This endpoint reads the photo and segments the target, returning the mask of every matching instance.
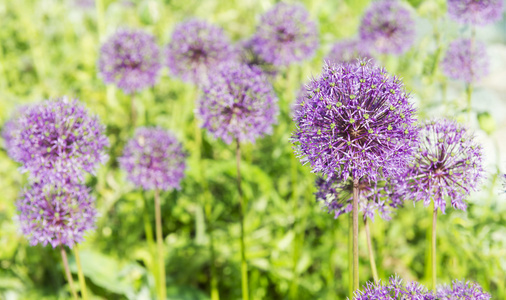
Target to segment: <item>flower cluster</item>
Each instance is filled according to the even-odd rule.
[[[48,100],[38,104],[29,106],[17,119],[12,121],[15,125],[15,135],[9,141],[12,156],[23,164],[21,169],[29,172],[35,178],[44,178],[48,180],[59,180],[68,175],[74,180],[82,182],[84,172],[94,173],[99,163],[104,163],[108,158],[105,149],[108,145],[108,139],[104,134],[105,128],[99,121],[97,117],[91,116],[86,109],[76,100],[72,100],[65,97],[52,101]]]
[[[198,84],[202,84],[207,81],[207,77],[210,71],[221,63],[237,59],[237,52],[233,47],[229,39],[221,28],[202,20],[192,19],[191,20],[178,24],[174,30],[171,41],[166,47],[165,51],[166,61],[171,73],[175,76],[187,81]]]
[[[459,299],[466,300],[487,300],[491,299],[491,295],[484,291],[480,285],[476,283],[467,281],[467,282],[455,280],[453,281],[451,286],[445,285],[438,287],[436,294],[437,299],[444,300],[455,300]]]
[[[24,190],[16,205],[20,214],[18,218],[21,228],[22,233],[28,237],[31,245],[41,244],[45,246],[48,242],[54,247],[61,245],[66,245],[70,247],[83,240],[83,236],[86,231],[94,228],[94,224],[96,217],[96,211],[94,207],[94,198],[90,196],[89,191],[85,186],[68,182],[39,182],[33,184],[31,187]]]
[[[127,174],[127,178],[137,186],[149,190],[162,189],[160,190],[178,189],[185,170],[185,159],[186,155],[182,148],[182,146],[173,134],[161,128],[148,128],[142,127],[136,129],[134,136],[127,144],[124,150],[123,155],[119,160],[120,166]]]
[[[430,121],[421,126],[420,135],[420,143],[415,157],[415,161],[410,165],[406,177],[410,180],[406,187],[409,198],[423,202],[427,207],[433,199],[436,208],[445,213],[446,202],[445,197],[449,198],[453,207],[458,209],[465,210],[467,206],[463,199],[476,188],[484,174],[482,163],[482,148],[475,140],[473,135],[469,133],[465,127],[453,121],[444,120]]]
[[[485,45],[483,42],[469,39],[458,39],[451,42],[444,58],[441,63],[442,69],[445,75],[454,79],[462,80],[467,83],[471,83],[482,78],[483,77],[488,74],[489,68],[489,58],[486,52]]]
[[[253,142],[258,137],[271,132],[278,113],[277,99],[272,87],[263,73],[256,67],[251,68],[247,65],[231,62],[220,66],[209,78],[209,84],[203,88],[203,93],[198,105],[197,113],[203,122],[202,127],[206,128],[214,137],[223,139],[227,143],[231,143],[235,139],[240,142],[245,141]]]
[[[463,24],[482,25],[490,24],[499,20],[502,18],[503,10],[503,0],[448,0],[447,3],[448,9],[448,13],[451,19]]]
[[[159,48],[155,40],[154,36],[141,30],[120,29],[102,45],[98,62],[98,67],[103,78],[106,83],[114,83],[126,93],[133,93],[155,84],[158,78],[158,74],[161,67]]]
[[[360,36],[363,41],[371,43],[375,50],[380,53],[397,54],[401,54],[410,49],[414,42],[415,32],[415,23],[410,11],[399,2],[395,0],[380,0],[382,1],[373,2],[364,15],[360,27]]]
[[[372,59],[371,48],[367,43],[358,39],[344,39],[334,44],[329,53],[325,59],[327,61],[330,63],[354,63],[361,59]]]
[[[293,141],[296,145],[296,150],[303,164],[310,163],[314,171],[344,181],[351,175],[356,180],[366,175],[370,181],[378,181],[381,170],[382,176],[389,177],[401,173],[411,156],[417,137],[417,132],[413,107],[401,81],[397,78],[388,76],[385,70],[362,61],[354,64],[340,65],[326,65],[321,75],[306,86],[306,93],[302,93],[305,99],[298,99],[301,106],[297,111],[294,118],[297,128],[293,135]]]
[[[261,18],[257,30],[252,39],[253,51],[264,61],[272,64],[276,66],[284,66],[310,58],[315,52],[318,46],[318,33],[316,23],[312,21],[306,9],[300,4],[289,4],[280,2],[264,14]]]
[[[380,282],[376,284],[369,282],[364,286],[362,290],[355,291],[355,294],[352,300],[369,300],[373,299],[382,300],[435,300],[437,299],[432,292],[428,291],[424,286],[414,281],[404,284],[400,278],[392,276],[387,283]]]
[[[374,216],[376,212],[385,220],[390,220],[393,209],[401,207],[403,203],[402,195],[396,193],[394,187],[396,182],[389,179],[386,179],[374,182],[370,182],[363,177],[359,182],[359,208],[363,215],[364,220],[368,218],[374,221]],[[329,213],[334,213],[334,218],[338,217],[342,214],[347,213],[352,211],[353,190],[353,181],[350,179],[346,181],[342,181],[332,178],[317,177],[316,182],[317,192],[315,193],[317,201],[322,201]]]

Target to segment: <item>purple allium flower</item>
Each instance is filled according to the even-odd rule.
[[[22,115],[24,111],[28,110],[28,106],[22,106],[15,110],[15,111],[11,117],[4,125],[2,132],[2,136],[4,140],[4,146],[8,155],[16,162],[21,162],[21,158],[17,156],[21,154],[21,152],[17,146],[18,139],[20,131],[19,120]]]
[[[414,201],[422,201],[427,207],[433,199],[436,209],[439,208],[444,214],[446,205],[445,197],[449,198],[453,207],[458,209],[465,210],[467,206],[464,199],[471,191],[475,190],[484,174],[482,163],[482,148],[475,140],[473,135],[469,133],[465,127],[453,121],[443,119],[436,121],[430,121],[421,126],[419,147],[414,161],[410,166],[406,175],[409,180],[407,187],[407,193]]]
[[[429,291],[422,285],[416,282],[408,282],[407,284],[403,284],[400,278],[392,276],[389,280],[389,282],[384,284],[381,281],[376,284],[369,282],[364,286],[362,290],[355,291],[355,295],[352,300],[373,300],[371,299],[380,300],[437,300],[433,293]]]
[[[95,200],[90,194],[90,190],[83,185],[68,183],[51,183],[37,182],[30,187],[24,190],[16,205],[19,212],[19,221],[22,233],[27,236],[32,246],[40,243],[45,246],[48,242],[54,247],[61,245],[66,245],[70,247],[82,241],[84,233],[89,230],[94,229],[94,225],[97,213],[94,207]]]
[[[401,3],[395,0],[380,0],[382,1],[373,2],[364,15],[360,27],[360,36],[363,41],[371,43],[372,47],[379,53],[384,53],[400,55],[410,49],[414,42],[415,36],[415,23],[409,10],[404,7]]]
[[[149,128],[141,127],[136,129],[134,137],[130,139],[125,147],[122,157],[118,159],[121,167],[127,174],[127,178],[136,186],[148,190],[153,190],[158,189],[163,190],[180,189],[180,182],[184,176],[186,165],[185,161],[186,155],[181,144],[174,135],[170,132],[161,128]]]
[[[391,220],[391,214],[393,209],[401,207],[403,203],[402,195],[395,192],[395,180],[386,179],[382,179],[376,182],[370,182],[363,177],[359,182],[359,209],[363,214],[363,219],[369,218],[374,221],[374,216],[376,211],[384,220]],[[334,178],[317,177],[316,182],[317,192],[315,193],[317,201],[322,201],[329,213],[334,213],[334,218],[338,217],[342,214],[347,213],[352,211],[353,190],[353,180],[341,181]]]
[[[128,29],[120,29],[113,35],[102,45],[98,62],[98,66],[105,83],[114,83],[127,94],[133,93],[155,84],[158,78],[159,71],[161,67],[159,49],[154,36],[142,30]]]
[[[166,46],[165,53],[168,67],[173,75],[180,78],[185,81],[189,81],[198,84],[204,84],[210,71],[223,62],[231,60],[237,60],[237,52],[232,45],[229,39],[221,28],[205,21],[195,19],[191,19],[176,26],[172,35],[171,42]]]
[[[278,113],[277,98],[266,76],[257,68],[250,68],[245,64],[233,63],[223,64],[209,77],[209,84],[204,87],[202,96],[199,102],[197,112],[203,122],[202,127],[206,128],[214,137],[223,139],[227,143],[231,143],[234,138],[240,142],[247,141],[254,142],[256,138],[272,132],[272,126],[276,121]]]
[[[436,293],[437,299],[444,300],[487,300],[492,299],[490,294],[484,291],[480,285],[476,283],[467,281],[467,282],[455,280],[452,282],[452,286],[445,285],[439,286]]]
[[[502,19],[503,8],[503,0],[448,0],[447,3],[448,9],[448,13],[451,19],[463,24],[484,25],[492,23]]]
[[[17,153],[11,155],[23,164],[20,170],[30,172],[33,178],[43,178],[47,180],[60,180],[70,175],[73,180],[83,182],[83,171],[93,174],[100,163],[105,163],[108,158],[105,149],[109,144],[108,139],[105,135],[105,127],[101,124],[96,116],[91,116],[83,105],[76,100],[70,100],[66,97],[53,100],[49,100],[29,106],[16,121],[18,132],[10,143]]]
[[[457,39],[450,44],[444,58],[441,62],[442,70],[448,77],[459,80],[463,80],[467,83],[471,83],[482,78],[489,73],[489,57],[487,54],[484,43],[476,40],[472,41],[469,39]]]
[[[240,53],[240,61],[250,67],[257,67],[261,69],[265,74],[271,78],[275,77],[279,71],[278,68],[271,63],[269,63],[264,60],[253,50],[254,40],[250,38],[242,41],[236,44],[236,47]]]
[[[370,46],[368,46],[366,42],[355,39],[345,39],[335,43],[325,59],[325,61],[328,61],[332,63],[355,63],[359,59],[372,59],[373,57],[370,50]]]
[[[303,164],[310,163],[314,172],[323,174],[345,182],[350,175],[357,180],[367,175],[367,180],[378,181],[381,170],[383,177],[393,177],[404,169],[414,150],[414,144],[417,139],[417,129],[415,125],[415,110],[409,100],[409,95],[405,92],[403,84],[398,78],[389,76],[383,68],[362,61],[354,64],[324,66],[322,75],[311,81],[307,86],[306,98],[300,100],[301,108],[294,118],[297,128],[293,135],[293,141]]]
[[[303,5],[299,4],[289,4],[281,2],[262,15],[256,32],[252,39],[253,51],[263,60],[276,66],[284,66],[310,58],[315,52],[318,47],[318,30],[315,22],[311,20],[307,11]]]

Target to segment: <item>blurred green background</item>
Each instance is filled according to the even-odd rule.
[[[78,98],[107,125],[111,159],[88,183],[96,196],[99,215],[96,231],[89,233],[79,248],[91,299],[154,299],[153,263],[145,232],[152,232],[154,221],[153,193],[137,191],[127,182],[116,161],[132,131],[129,125],[129,98],[111,86],[105,86],[97,73],[96,62],[101,42],[119,27],[143,28],[156,36],[161,46],[167,44],[175,24],[193,15],[222,26],[234,41],[249,37],[254,32],[259,16],[273,5],[275,1],[259,0],[166,0],[122,1],[98,0],[98,10],[93,1],[63,0],[0,0],[0,124],[4,124],[18,105],[64,95]],[[246,242],[250,271],[250,288],[252,299],[345,299],[348,294],[348,220],[345,216],[335,220],[314,199],[313,175],[295,159],[289,139],[294,126],[290,116],[292,103],[302,83],[320,71],[323,58],[336,40],[355,35],[368,0],[302,1],[319,25],[321,46],[312,60],[282,70],[272,83],[279,97],[281,113],[273,134],[243,147],[243,187],[247,203]],[[162,194],[163,225],[166,247],[168,299],[208,299],[210,270],[209,225],[213,227],[219,289],[222,300],[241,298],[240,275],[239,222],[233,147],[203,134],[203,147],[196,148],[196,122],[193,112],[199,93],[195,87],[168,76],[168,70],[164,68],[158,85],[137,94],[138,125],[158,125],[171,130],[181,139],[189,153],[187,174],[181,190]],[[471,194],[467,213],[450,209],[438,218],[438,281],[447,284],[453,279],[475,280],[496,299],[506,299],[506,203],[500,174],[505,165],[506,139],[506,21],[497,24],[477,29],[477,37],[487,43],[492,62],[490,75],[475,86],[471,125],[485,149],[487,176],[480,192]],[[443,0],[407,1],[417,19],[417,42],[403,57],[379,57],[389,71],[402,77],[419,109],[420,119],[446,115],[462,121],[466,119],[464,84],[444,78],[436,65],[452,38],[469,35],[470,30],[446,19],[446,6]],[[1,147],[0,155],[0,299],[65,299],[69,296],[59,253],[48,246],[31,247],[18,232],[14,202],[27,179]],[[385,279],[394,273],[407,280],[417,280],[429,286],[430,210],[408,200],[389,223],[377,217],[371,229],[380,278]],[[361,227],[360,238],[360,279],[362,284],[371,279],[365,236]],[[69,251],[71,268],[77,278],[74,257]]]

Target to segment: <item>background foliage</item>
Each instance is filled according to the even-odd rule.
[[[78,98],[107,125],[111,159],[88,184],[94,190],[100,215],[95,232],[90,233],[80,247],[87,283],[95,299],[151,299],[154,286],[150,249],[144,232],[152,233],[154,221],[153,194],[134,190],[118,167],[117,159],[133,130],[129,124],[129,98],[113,87],[104,85],[97,74],[96,61],[101,41],[120,27],[140,27],[154,34],[161,46],[166,44],[176,23],[192,15],[219,24],[236,41],[253,34],[258,16],[274,4],[267,0],[177,0],[101,1],[103,10],[76,6],[77,1],[39,0],[1,0],[0,8],[0,124],[4,124],[17,105],[65,95]],[[336,40],[355,35],[368,0],[312,1],[303,1],[311,14],[319,23],[321,46],[313,60],[283,70],[273,81],[282,112],[273,134],[243,148],[243,187],[248,205],[246,218],[247,254],[250,264],[250,287],[253,299],[344,299],[347,295],[348,280],[347,245],[348,221],[345,216],[335,220],[315,203],[313,192],[314,175],[294,158],[289,139],[294,126],[290,116],[292,103],[302,83],[320,71],[323,58]],[[158,125],[172,130],[183,142],[189,154],[187,175],[180,191],[162,194],[164,233],[169,251],[166,255],[168,292],[170,299],[208,299],[210,258],[208,228],[213,226],[221,299],[240,299],[240,266],[238,209],[233,147],[204,135],[202,148],[196,146],[197,121],[193,117],[194,103],[199,93],[195,87],[169,77],[165,68],[157,85],[136,95],[139,125]],[[499,174],[505,163],[502,155],[506,149],[506,21],[477,30],[477,37],[487,42],[492,61],[492,73],[474,89],[472,126],[485,148],[488,177],[481,192],[471,195],[467,213],[450,209],[438,218],[438,278],[441,283],[464,278],[477,281],[497,299],[506,299],[506,203]],[[400,58],[380,57],[389,71],[403,77],[419,108],[420,119],[444,115],[465,121],[464,84],[445,79],[437,68],[438,50],[443,51],[452,38],[468,34],[470,30],[447,20],[445,2],[441,0],[412,0],[408,2],[417,16],[417,43],[411,50]],[[59,254],[50,247],[31,247],[18,232],[14,202],[26,180],[1,147],[0,161],[0,299],[61,299],[69,295]],[[376,217],[372,230],[380,278],[385,279],[395,273],[408,280],[415,279],[429,285],[430,210],[419,204],[413,206],[407,198],[406,204],[389,223]],[[365,235],[360,231],[360,278],[362,283],[372,279],[368,263]],[[75,273],[76,267],[71,255],[71,268]]]

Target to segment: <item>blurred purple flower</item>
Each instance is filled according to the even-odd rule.
[[[310,163],[314,172],[323,174],[345,182],[350,175],[357,180],[367,175],[367,179],[374,182],[380,178],[380,170],[385,177],[392,177],[402,172],[409,161],[414,149],[414,144],[417,139],[417,129],[415,125],[415,111],[400,79],[388,75],[385,70],[362,61],[355,64],[339,65],[326,65],[321,75],[307,85],[304,99],[298,100],[301,105],[294,118],[297,128],[293,135],[293,141],[296,145],[296,151],[303,164]]]
[[[101,125],[97,117],[89,114],[85,107],[76,100],[69,100],[66,96],[53,101],[49,100],[29,106],[14,122],[17,127],[17,132],[9,143],[13,152],[12,156],[23,164],[20,170],[30,172],[32,178],[42,178],[53,181],[65,179],[70,175],[73,181],[83,182],[83,172],[94,173],[99,164],[106,162],[108,158],[105,149],[109,144],[108,139],[105,135],[105,126]]]
[[[445,213],[446,202],[445,197],[449,198],[453,207],[465,211],[467,206],[463,198],[476,189],[484,174],[482,163],[482,148],[475,140],[473,135],[469,133],[465,127],[453,121],[443,119],[436,121],[430,121],[421,126],[419,147],[415,156],[414,163],[410,165],[406,178],[410,179],[406,188],[408,197],[417,201],[423,201],[425,207],[434,201],[436,207]]]
[[[187,81],[201,85],[206,83],[209,72],[223,62],[231,60],[237,60],[237,52],[232,45],[229,39],[221,28],[205,21],[195,19],[191,19],[176,26],[172,35],[171,42],[166,46],[165,53],[168,67],[173,75]]]
[[[98,66],[105,83],[109,84],[114,83],[127,94],[133,93],[154,85],[158,79],[159,71],[161,68],[159,49],[154,36],[142,30],[128,29],[120,29],[113,35],[102,45],[98,62]]]
[[[85,232],[95,228],[96,211],[94,207],[95,200],[90,194],[90,190],[83,185],[69,183],[36,182],[30,187],[25,189],[22,193],[16,204],[19,214],[18,218],[22,232],[28,239],[32,246],[40,243],[45,246],[48,242],[54,247],[61,245],[66,245],[70,247],[82,241]]]
[[[254,50],[253,46],[254,40],[252,39],[247,39],[237,43],[236,46],[240,54],[240,61],[245,64],[252,68],[257,67],[259,68],[271,79],[277,75],[279,69],[271,63],[269,63],[262,59]]]
[[[364,15],[359,29],[361,38],[364,42],[368,42],[377,52],[382,53],[399,55],[404,53],[411,48],[415,39],[415,22],[409,10],[397,0],[380,0],[372,3],[366,11]]]
[[[454,20],[462,24],[485,25],[501,20],[503,13],[503,0],[448,0],[447,4],[449,17]]]
[[[21,162],[20,151],[17,144],[19,141],[18,136],[19,138],[20,131],[19,120],[24,112],[30,108],[27,106],[21,106],[15,110],[11,117],[4,125],[2,131],[2,136],[4,140],[4,146],[8,155],[16,162]]]
[[[464,81],[467,83],[471,83],[477,81],[489,73],[489,57],[487,54],[484,43],[476,40],[472,41],[469,39],[458,39],[451,42],[444,58],[441,62],[442,69],[445,75],[451,78]]]
[[[257,27],[257,30],[252,39],[252,47],[254,52],[263,60],[276,66],[284,66],[310,58],[315,52],[318,47],[318,32],[316,24],[310,17],[308,12],[302,4],[289,4],[281,2],[273,7],[261,16],[260,23]]]
[[[359,59],[372,59],[373,57],[370,50],[371,47],[365,42],[357,39],[344,39],[335,43],[325,59],[332,64],[345,63],[355,63]]]
[[[202,127],[206,128],[214,137],[223,139],[226,143],[231,143],[234,138],[240,142],[247,141],[254,142],[256,138],[272,132],[272,126],[277,120],[278,111],[277,98],[271,85],[264,74],[256,67],[251,68],[246,65],[237,63],[228,63],[220,66],[209,78],[209,84],[204,87],[202,96],[199,102],[197,113],[203,122]]]
[[[451,286],[447,285],[439,286],[436,293],[437,299],[444,300],[452,300],[456,299],[469,300],[487,300],[492,299],[490,294],[484,292],[482,288],[479,284],[472,282],[467,281],[467,282],[462,281],[454,280]]]
[[[378,282],[377,284],[369,282],[360,290],[355,291],[355,295],[352,300],[373,300],[371,299],[380,300],[435,300],[437,299],[432,292],[427,290],[424,286],[416,282],[408,282],[407,284],[403,284],[401,278],[392,276],[387,283]]]
[[[186,156],[181,144],[171,132],[160,128],[148,128],[142,127],[135,130],[134,138],[130,139],[124,149],[123,156],[119,158],[120,167],[127,173],[127,177],[136,187],[148,190],[153,190],[158,189],[163,190],[180,189],[180,182],[184,176],[186,165],[185,160]]]
[[[363,213],[364,221],[367,217],[373,221],[376,211],[384,220],[391,220],[391,214],[395,208],[403,207],[403,199],[402,195],[396,192],[396,181],[392,181],[388,178],[382,178],[375,182],[370,182],[363,177],[359,182],[359,211]],[[353,189],[353,180],[349,179],[345,181],[341,181],[335,178],[326,178],[319,176],[316,180],[316,184],[317,192],[315,193],[317,201],[322,201],[329,213],[334,213],[334,218],[338,217],[342,214],[352,211]]]

